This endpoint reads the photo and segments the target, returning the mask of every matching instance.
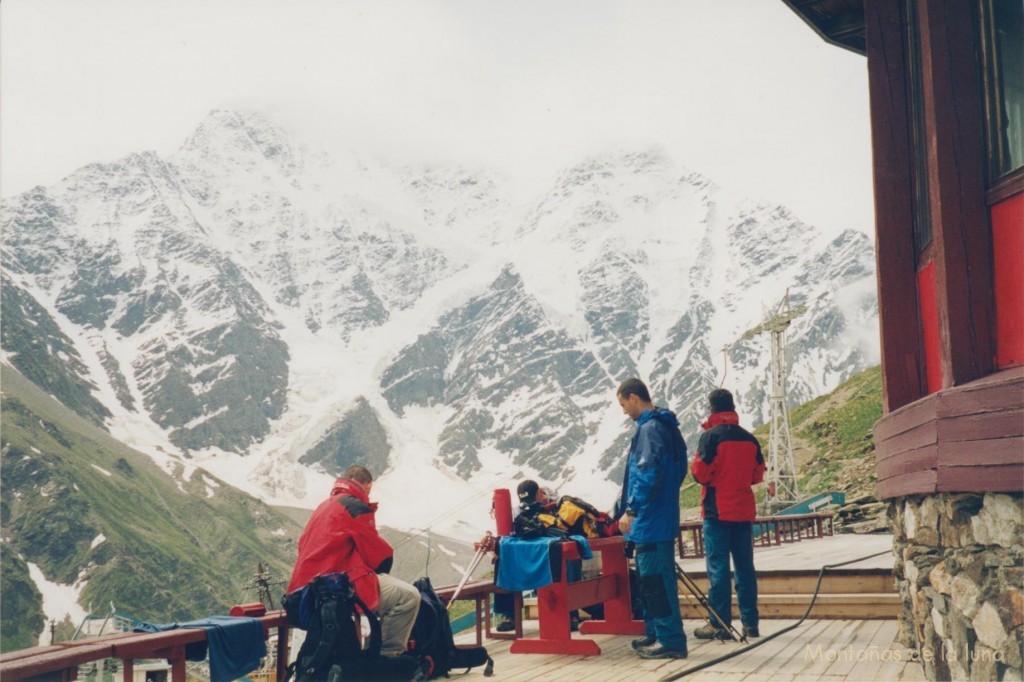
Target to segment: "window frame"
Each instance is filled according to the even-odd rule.
[[[980,34],[981,60],[986,151],[988,176],[987,181],[986,203],[990,206],[999,202],[1012,195],[1024,190],[1024,158],[1017,167],[1002,169],[1007,165],[1008,143],[1005,133],[1005,91],[1002,85],[1000,70],[1002,65],[999,58],[995,35],[995,11],[992,4],[999,0],[978,0],[978,29]]]

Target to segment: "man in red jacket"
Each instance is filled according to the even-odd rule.
[[[377,614],[381,622],[382,639],[381,654],[395,656],[404,654],[420,605],[420,594],[417,588],[389,575],[393,560],[393,549],[377,532],[375,521],[377,503],[368,501],[372,486],[372,475],[364,466],[350,466],[335,482],[329,498],[318,506],[307,523],[298,543],[298,556],[286,593],[290,594],[306,585],[318,575],[339,572],[346,573],[360,599]]]
[[[765,464],[758,439],[739,425],[732,394],[723,388],[709,393],[710,418],[701,426],[706,430],[701,436],[692,467],[693,476],[702,486],[701,502],[707,572],[710,584],[708,599],[713,609],[724,622],[708,624],[695,630],[694,635],[702,640],[729,636],[725,634],[731,624],[731,600],[730,555],[734,566],[737,597],[744,634],[749,637],[759,637],[756,575],[753,560],[752,523],[756,515],[754,495],[751,486],[764,480]]]

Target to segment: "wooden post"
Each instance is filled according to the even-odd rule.
[[[922,336],[919,323],[916,276],[916,252],[913,239],[913,185],[911,175],[912,154],[909,128],[907,65],[901,3],[890,0],[865,0],[864,5],[870,102],[874,180],[876,248],[879,312],[883,377],[883,410],[887,413],[916,400],[924,394],[921,359]]]
[[[979,46],[972,5],[958,0],[918,0],[921,35],[923,102],[929,165],[930,210],[935,248],[936,281],[943,388],[968,382],[992,372],[995,353],[993,330],[994,311],[992,237],[985,197],[985,155],[981,112],[982,90],[980,81]]]
[[[290,628],[287,624],[283,624],[277,628],[277,635],[276,678],[278,682],[284,682],[287,672],[288,659],[289,659]]]
[[[173,648],[170,656],[172,669],[171,673],[172,682],[186,682],[186,668],[185,647],[180,645]]]

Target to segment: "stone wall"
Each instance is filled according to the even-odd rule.
[[[1024,547],[1021,542],[1024,522],[1024,496],[1003,494],[941,494],[929,496],[913,496],[890,501],[889,522],[894,534],[895,576],[904,607],[901,619],[901,641],[918,653],[929,680],[1021,680],[1024,676]]]

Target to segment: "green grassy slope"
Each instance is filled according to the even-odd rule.
[[[794,438],[794,454],[798,470],[798,482],[802,495],[833,490],[846,491],[848,501],[867,496],[874,497],[876,480],[872,427],[882,415],[882,391],[880,367],[874,366],[849,379],[829,395],[818,398],[791,411],[791,425]],[[768,427],[762,427],[757,434],[766,443],[768,435]]]
[[[21,560],[38,564],[49,581],[70,584],[86,579],[80,604],[115,605],[119,610],[152,622],[192,619],[225,611],[243,598],[243,586],[262,560],[277,577],[288,578],[301,526],[287,516],[221,482],[211,487],[212,476],[179,466],[173,476],[156,466],[150,458],[129,448],[71,412],[6,365],[0,369],[3,395],[0,405],[0,525],[3,537],[1,648],[5,650],[31,644],[41,629],[38,597]]]
[[[829,394],[813,400],[791,410],[790,419],[799,489],[802,496],[833,490],[846,492],[847,501],[870,501],[875,493],[876,476],[872,427],[882,414],[882,391],[880,367],[874,366],[852,377]],[[699,485],[689,477],[684,484],[680,497],[685,518],[699,518]],[[767,456],[769,429],[767,423],[754,431]],[[763,485],[755,489],[759,502],[763,496]],[[691,443],[691,450],[696,451],[696,443]]]

